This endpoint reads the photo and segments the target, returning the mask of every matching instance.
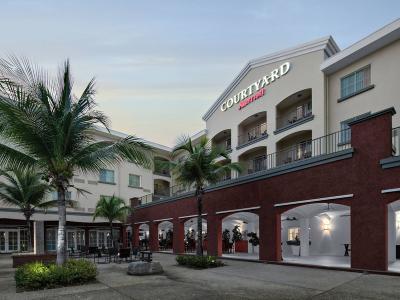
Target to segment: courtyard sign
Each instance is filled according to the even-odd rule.
[[[265,87],[289,72],[290,68],[290,62],[286,62],[279,67],[275,69],[268,75],[263,76],[262,78],[257,81],[253,83],[248,87],[232,97],[222,103],[221,108],[220,106],[221,111],[225,111],[232,107],[235,104],[239,103],[239,110],[243,108],[254,101],[264,96],[265,92]]]

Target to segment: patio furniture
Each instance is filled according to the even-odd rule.
[[[141,251],[140,254],[140,260],[148,262],[151,262],[152,260],[152,252],[150,251]]]
[[[139,253],[139,249],[135,247],[132,249],[132,255],[134,258],[132,259],[136,260],[138,259]]]
[[[344,244],[343,244],[345,248],[345,251],[344,256],[349,256],[349,252],[351,252],[351,250],[350,245],[352,244],[346,243]]]
[[[129,248],[120,248],[116,256],[117,263],[121,263],[124,259],[126,263],[131,261],[131,249]]]

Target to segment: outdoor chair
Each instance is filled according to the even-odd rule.
[[[138,260],[139,254],[139,249],[135,247],[135,248],[132,249],[132,255],[134,260]]]

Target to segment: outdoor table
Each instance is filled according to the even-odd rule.
[[[352,251],[350,249],[350,245],[352,244],[346,243],[344,244],[343,244],[345,248],[345,251],[344,256],[349,256],[349,252]]]
[[[143,261],[151,262],[152,260],[152,252],[148,251],[141,251],[140,254],[140,259]]]

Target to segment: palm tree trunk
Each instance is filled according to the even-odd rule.
[[[203,256],[203,248],[202,229],[202,193],[201,189],[196,189],[197,199],[198,217],[197,222],[197,236],[196,255],[201,256]]]
[[[59,221],[58,225],[57,248],[57,265],[63,265],[66,260],[66,209],[65,196],[66,192],[64,187],[62,184],[57,187],[58,195],[58,213]]]
[[[113,231],[113,225],[111,220],[110,222],[110,234],[111,244],[111,248],[114,248]]]
[[[31,233],[31,228],[30,215],[25,215],[26,219],[27,231],[27,251],[30,252],[32,251],[32,246],[31,242],[32,244]]]

